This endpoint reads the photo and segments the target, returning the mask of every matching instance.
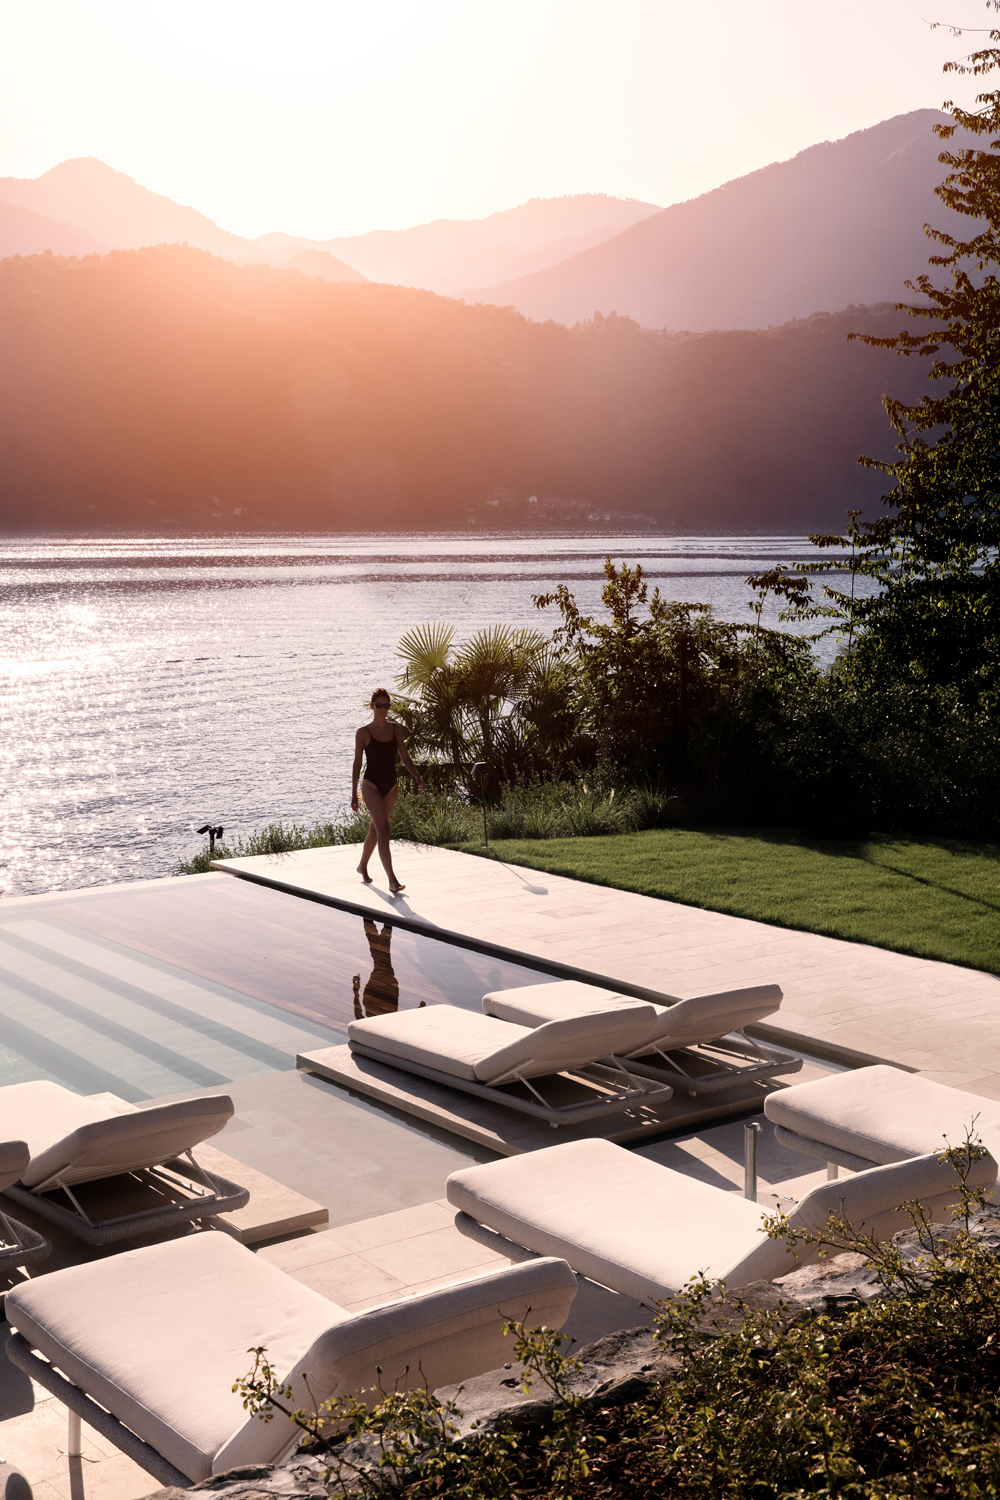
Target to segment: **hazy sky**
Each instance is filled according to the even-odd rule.
[[[910,110],[973,95],[968,84],[941,75],[941,65],[984,39],[929,30],[928,20],[983,27],[996,15],[979,0],[540,0],[183,0],[152,4],[147,0],[0,0],[0,175],[34,177],[69,156],[96,156],[151,188],[205,212],[224,227],[249,236],[276,229],[318,238],[417,223],[436,217],[478,217],[535,197],[596,190],[667,205],[810,146]]]

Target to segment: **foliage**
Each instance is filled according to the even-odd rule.
[[[678,799],[651,782],[618,789],[590,781],[552,781],[501,789],[486,809],[487,836],[491,840],[517,838],[541,839],[616,833],[673,825],[679,813]],[[213,855],[207,846],[191,859],[175,866],[175,875],[208,873],[212,860],[285,853],[301,849],[363,842],[369,822],[363,809],[356,815],[345,813],[336,820],[317,823],[311,827],[276,822],[228,845],[217,844]],[[404,791],[397,801],[391,819],[392,837],[432,845],[470,845],[478,849],[483,840],[483,812],[459,792],[420,794]]]
[[[627,773],[651,772],[677,784],[713,780],[743,751],[745,739],[759,733],[759,721],[780,685],[813,676],[808,644],[787,634],[761,629],[759,619],[755,631],[716,620],[709,605],[666,601],[656,587],[650,595],[641,564],[617,568],[609,557],[605,562],[601,598],[610,618],[602,621],[583,614],[565,585],[533,599],[539,609],[556,604],[563,622],[553,633],[553,645],[574,676],[580,738],[591,745],[598,765]]]
[[[501,626],[485,627],[456,649],[453,627],[434,623],[410,631],[399,641],[398,652],[406,665],[397,680],[404,689],[417,692],[415,697],[395,701],[395,711],[419,752],[449,764],[458,779],[467,786],[473,765],[479,760],[489,764],[495,780],[511,782],[525,775],[552,773],[573,732],[569,678],[540,632]]]
[[[950,272],[950,283],[937,287],[926,272],[905,284],[921,301],[896,307],[933,325],[929,331],[857,335],[867,346],[930,360],[928,376],[939,389],[916,400],[885,397],[885,407],[899,440],[895,462],[864,458],[861,464],[889,475],[893,488],[882,497],[887,511],[872,521],[858,521],[860,512],[851,510],[845,535],[817,534],[810,539],[822,548],[850,548],[850,556],[799,566],[801,574],[850,574],[851,592],[824,582],[822,604],[799,605],[798,614],[830,617],[854,649],[850,667],[863,682],[879,679],[930,687],[954,686],[969,705],[995,711],[1000,702],[1000,279],[1000,89],[979,94],[975,111],[947,103],[954,123],[933,128],[948,143],[961,131],[983,143],[955,145],[938,158],[950,171],[935,192],[949,208],[975,221],[966,240],[925,226],[940,249],[929,262]],[[991,45],[947,66],[945,71],[977,76],[990,75],[1000,64],[1000,29],[988,32]],[[854,586],[860,575],[874,584],[859,595]],[[989,7],[1000,11],[1000,0],[986,0]]]
[[[333,1495],[377,1495],[406,1489],[412,1496],[445,1494],[470,1500],[506,1500],[520,1477],[518,1465],[519,1437],[508,1423],[480,1438],[474,1430],[463,1443],[456,1442],[461,1411],[455,1400],[441,1401],[422,1384],[408,1387],[409,1367],[391,1392],[380,1384],[368,1391],[295,1408],[293,1387],[280,1381],[263,1346],[249,1350],[255,1359],[249,1372],[232,1385],[246,1410],[267,1424],[279,1412],[303,1433],[308,1451],[322,1459],[324,1482]],[[540,1381],[553,1404],[550,1428],[540,1440],[539,1466],[546,1475],[548,1492],[558,1500],[569,1500],[577,1483],[589,1474],[587,1419],[589,1404],[572,1392],[571,1381],[580,1364],[560,1351],[565,1339],[548,1327],[529,1328],[514,1319],[504,1324],[503,1336],[513,1335],[511,1354],[526,1394]]]
[[[173,873],[179,875],[200,874],[209,872],[212,860],[243,858],[261,855],[271,855],[309,848],[363,842],[368,828],[368,817],[344,812],[337,819],[316,823],[310,828],[294,823],[286,826],[280,821],[274,822],[230,844],[217,843],[213,854],[207,846],[190,860],[179,862]]]

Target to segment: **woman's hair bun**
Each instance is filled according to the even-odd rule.
[[[374,704],[375,700],[380,697],[386,697],[391,701],[391,695],[387,689],[380,687],[375,689],[371,696],[370,703]]]

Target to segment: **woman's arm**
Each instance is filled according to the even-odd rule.
[[[357,812],[359,807],[358,784],[362,763],[362,756],[366,741],[363,737],[366,732],[362,727],[356,731],[355,744],[355,751],[352,769],[352,776],[351,780],[352,790],[351,805],[352,811]]]
[[[414,765],[407,750],[403,737],[402,725],[397,724],[394,726],[396,735],[397,747],[401,761],[406,771],[416,780],[419,790],[425,791],[425,784],[419,771]]]

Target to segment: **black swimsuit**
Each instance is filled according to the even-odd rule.
[[[368,729],[369,738],[365,750],[366,759],[363,780],[370,782],[383,797],[397,785],[396,761],[397,757],[397,744],[395,730],[391,741],[381,743]]]

